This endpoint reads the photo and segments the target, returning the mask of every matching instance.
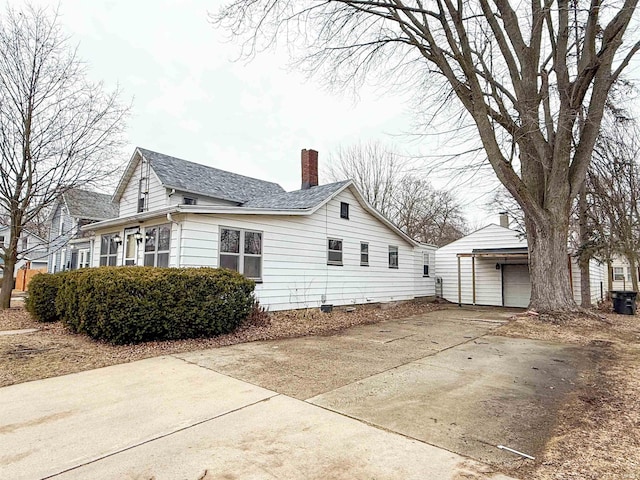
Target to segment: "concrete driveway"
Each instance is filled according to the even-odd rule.
[[[508,339],[490,334],[509,314],[499,310],[451,309],[402,320],[352,328],[337,335],[254,343],[144,360],[0,389],[0,478],[113,479],[343,479],[413,479],[508,478],[493,471],[520,461],[520,457],[495,447],[501,444],[532,455],[539,454],[553,426],[556,410],[582,369],[589,368],[589,360],[580,350],[536,341]]]

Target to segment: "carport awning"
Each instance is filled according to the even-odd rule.
[[[457,254],[457,257],[469,257],[476,258],[499,259],[528,259],[528,247],[517,247],[515,248],[505,248],[483,249],[473,249],[471,253],[461,253]]]
[[[528,247],[513,247],[509,248],[475,249],[470,253],[457,253],[458,281],[458,305],[462,304],[461,258],[466,257],[471,258],[472,276],[472,304],[476,305],[476,258],[487,259],[497,261],[501,260],[504,262],[511,260],[524,260],[524,263],[528,263]]]

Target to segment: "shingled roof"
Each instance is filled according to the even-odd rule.
[[[242,204],[254,198],[285,193],[284,189],[278,184],[241,175],[181,159],[138,147],[138,150],[148,161],[164,187],[235,202]]]
[[[316,186],[304,189],[256,198],[247,202],[242,205],[244,207],[283,210],[307,209],[315,207],[331,197],[351,181],[348,180],[320,186]]]
[[[98,193],[92,191],[77,189],[73,189],[64,193],[64,199],[71,217],[98,221],[118,217],[118,206],[111,201],[111,195]]]

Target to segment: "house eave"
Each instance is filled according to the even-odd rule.
[[[177,207],[168,207],[152,211],[138,213],[136,214],[115,218],[93,223],[80,227],[79,231],[91,231],[99,229],[123,225],[133,222],[142,222],[151,219],[164,216],[170,213],[177,213]]]
[[[193,214],[222,214],[245,215],[269,215],[298,216],[309,215],[314,212],[310,209],[269,209],[251,208],[231,206],[227,207],[221,206],[176,205],[170,207],[106,220],[89,224],[81,227],[79,231],[91,231],[99,229],[124,225],[134,222],[140,222],[172,214],[186,213]]]

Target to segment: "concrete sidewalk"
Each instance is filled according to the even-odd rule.
[[[488,478],[505,479],[500,475],[491,475],[488,467],[458,455],[400,435],[376,428],[319,407],[226,376],[173,357],[161,357],[76,374],[0,388],[0,479],[54,478],[59,479],[261,479],[268,478],[291,479],[421,479]]]

